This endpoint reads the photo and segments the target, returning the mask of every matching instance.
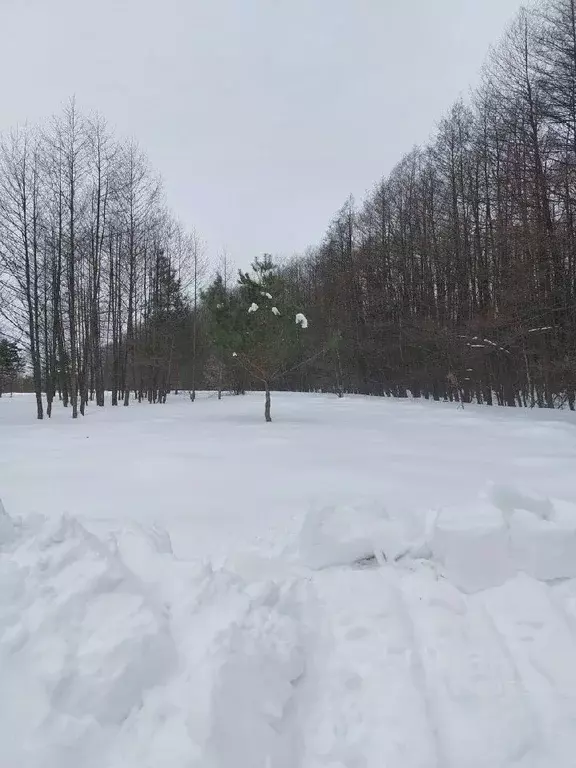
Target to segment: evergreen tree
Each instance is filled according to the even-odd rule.
[[[231,297],[228,293],[222,275],[218,272],[213,282],[202,295],[203,304],[206,309],[207,334],[214,351],[207,364],[205,375],[209,384],[217,386],[219,400],[221,399],[224,380],[230,377],[231,367],[231,350],[234,346],[232,317],[231,312]],[[238,393],[242,388],[237,379],[235,388]]]
[[[307,318],[283,298],[287,293],[283,278],[268,255],[261,260],[257,259],[252,266],[253,273],[240,272],[237,286],[231,293],[226,293],[221,276],[218,276],[204,296],[209,314],[210,335],[213,343],[223,354],[252,379],[259,382],[265,390],[265,421],[271,422],[271,384],[299,364],[304,348],[302,333],[308,326]]]
[[[2,339],[0,342],[0,398],[8,382],[12,388],[14,380],[23,368],[24,364],[17,343]]]

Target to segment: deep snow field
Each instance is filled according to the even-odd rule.
[[[262,395],[239,397],[171,397],[166,405],[95,409],[74,423],[60,406],[51,422],[36,423],[31,397],[0,398],[0,588],[0,768],[573,768],[576,764],[576,417],[568,412],[532,411],[353,397],[273,394],[273,424],[264,424]]]

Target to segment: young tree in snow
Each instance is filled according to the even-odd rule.
[[[218,277],[205,296],[210,316],[211,336],[213,343],[253,379],[261,383],[265,392],[265,421],[271,422],[271,384],[296,367],[303,365],[306,361],[301,362],[303,347],[302,335],[308,327],[307,317],[282,299],[285,292],[282,278],[268,255],[261,260],[256,260],[253,265],[253,274],[240,272],[238,284],[235,290],[228,295],[225,291],[222,278]]]

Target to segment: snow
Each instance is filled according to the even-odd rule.
[[[576,516],[573,509],[568,519],[559,522],[543,520],[526,510],[518,510],[513,515],[510,525],[511,545],[517,567],[535,578],[546,581],[568,578],[576,578]]]
[[[304,329],[308,328],[308,321],[304,314],[300,313],[297,313],[295,319],[296,324],[300,325],[300,327]]]
[[[382,561],[394,561],[419,544],[417,522],[406,514],[394,520],[383,506],[374,503],[358,502],[353,505],[340,505],[310,510],[305,520],[299,539],[299,555],[308,567],[315,569],[350,564],[372,556]]]
[[[253,302],[249,308],[248,311],[248,313],[253,313],[259,310],[259,305]]]
[[[280,312],[276,306],[273,306],[271,309],[272,313],[276,316],[279,316],[280,314]]]
[[[51,422],[35,423],[32,397],[0,398],[0,674],[0,766],[30,768],[383,768],[573,768],[576,749],[576,500],[576,420],[573,414],[366,398],[273,394],[273,425],[263,423],[261,393],[240,397],[171,397],[165,406],[89,407],[87,417],[74,423],[60,406]]]
[[[268,300],[272,300],[273,297],[272,296],[269,292],[266,292],[262,291],[261,294],[264,297],[270,299]]]
[[[509,541],[509,533],[501,511],[490,504],[480,501],[467,507],[464,515],[461,507],[443,509],[437,517],[432,543],[432,550],[437,560],[444,564],[446,574],[455,585],[466,591],[472,592],[502,584],[514,575],[514,567],[510,552]]]

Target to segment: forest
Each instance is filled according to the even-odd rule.
[[[56,400],[77,417],[91,403],[128,404],[134,399],[163,403],[170,391],[206,389],[242,392],[249,388],[356,393],[523,407],[576,407],[576,0],[548,0],[520,13],[488,55],[477,90],[451,107],[427,145],[412,149],[359,205],[349,197],[329,224],[324,239],[301,255],[272,264],[268,255],[255,261],[256,271],[235,276],[228,255],[209,268],[199,235],[184,230],[167,209],[160,180],[137,145],[116,140],[101,118],[81,115],[73,102],[47,125],[14,132],[3,138],[0,150],[0,331],[5,344],[17,345],[26,364],[11,353],[0,358],[0,375],[36,392],[37,417],[49,416]],[[285,308],[306,314],[306,332],[287,336],[275,325]],[[265,317],[250,310],[259,287],[277,302]]]

